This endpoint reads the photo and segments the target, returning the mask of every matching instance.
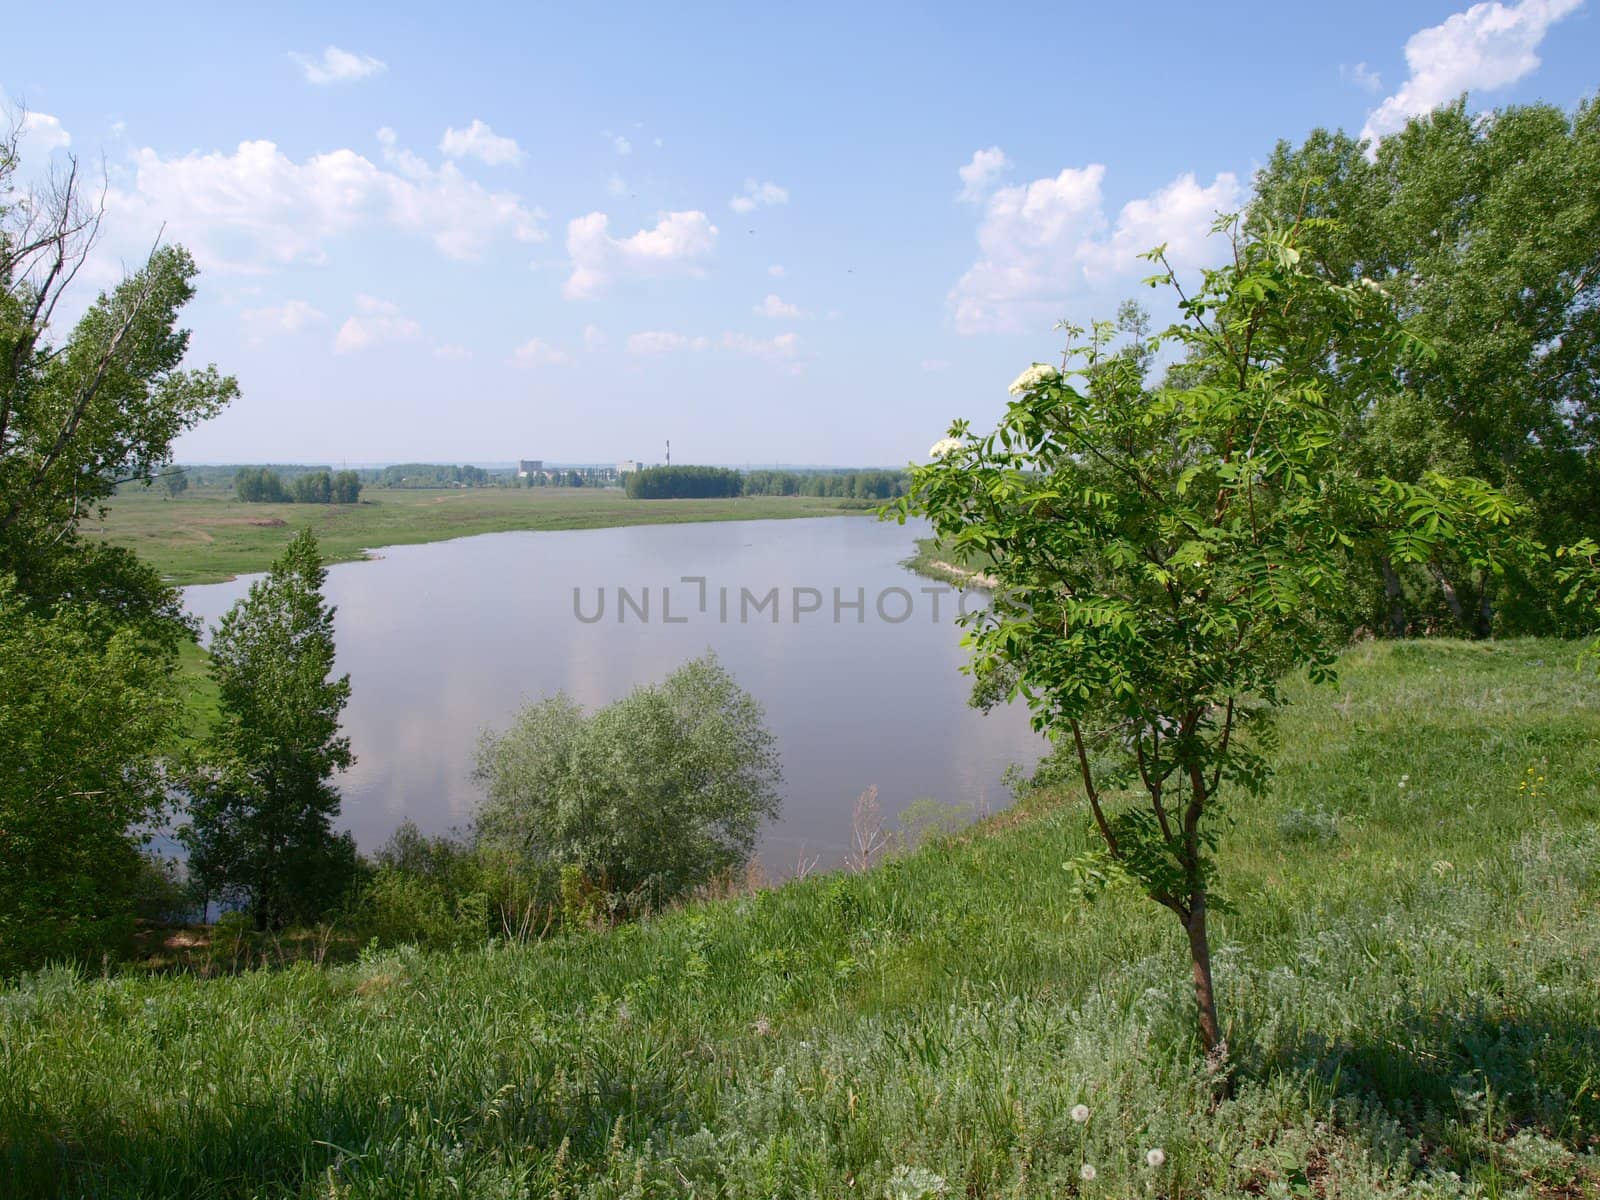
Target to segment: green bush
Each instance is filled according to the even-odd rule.
[[[748,862],[761,821],[777,815],[780,771],[773,738],[755,702],[710,654],[679,667],[660,685],[640,688],[611,706],[589,715],[564,694],[524,708],[506,733],[486,736],[479,748],[476,776],[488,794],[477,823],[479,845],[538,881],[572,867],[585,884],[606,894],[606,909],[618,916],[657,908]]]

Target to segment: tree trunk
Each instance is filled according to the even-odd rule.
[[[1477,622],[1477,635],[1481,638],[1487,638],[1491,636],[1493,628],[1493,606],[1491,577],[1486,574],[1482,581],[1478,607]]]
[[[1472,632],[1472,626],[1468,619],[1456,588],[1443,569],[1434,563],[1430,569],[1440,586],[1448,607],[1459,628],[1468,633]]]
[[[1184,923],[1187,930],[1191,954],[1199,1027],[1203,1044],[1209,1056],[1222,1042],[1214,993],[1207,927],[1206,897],[1203,891],[1196,891],[1191,898],[1190,915]]]
[[[1406,627],[1406,617],[1403,593],[1400,579],[1388,555],[1381,555],[1379,561],[1385,594],[1388,602],[1388,619],[1390,636],[1398,639],[1405,637]]]

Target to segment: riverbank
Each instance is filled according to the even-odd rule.
[[[196,492],[168,500],[155,490],[131,489],[115,498],[104,521],[85,523],[85,533],[134,550],[177,585],[223,582],[238,575],[264,571],[301,528],[313,529],[327,562],[355,561],[384,546],[433,542],[486,533],[520,530],[568,530],[656,524],[781,519],[842,515],[873,515],[855,502],[813,497],[759,497],[707,500],[629,500],[618,489],[480,488],[472,489],[369,489],[357,505],[242,503],[229,492]]]
[[[1173,917],[1120,886],[1090,903],[1061,866],[1091,843],[1087,818],[1067,793],[1037,793],[991,821],[864,874],[822,876],[604,932],[448,953],[369,948],[355,964],[253,972],[209,980],[47,972],[0,992],[0,1173],[23,1195],[523,1195],[1118,1196],[1579,1197],[1600,1189],[1600,834],[1600,682],[1575,668],[1578,647],[1560,642],[1439,642],[1359,645],[1344,656],[1336,687],[1292,683],[1269,796],[1236,809],[1219,848],[1219,889],[1233,907],[1214,915],[1217,975],[1236,1086],[1220,1100],[1195,1048],[1185,945]]]
[[[992,589],[998,585],[998,580],[984,570],[984,564],[975,556],[964,554],[959,548],[935,538],[916,539],[916,552],[901,564],[920,575],[965,588]]]

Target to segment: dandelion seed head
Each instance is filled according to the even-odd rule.
[[[1166,1160],[1165,1150],[1159,1147],[1155,1147],[1146,1152],[1145,1159],[1148,1167],[1155,1169],[1159,1168],[1165,1164]]]
[[[1080,1103],[1074,1106],[1070,1111],[1070,1115],[1072,1120],[1077,1123],[1083,1123],[1087,1121],[1090,1115],[1090,1111],[1086,1105]]]
[[[1093,1181],[1097,1175],[1096,1169],[1092,1164],[1084,1163],[1080,1168],[1079,1174],[1081,1179],[1087,1182]]]

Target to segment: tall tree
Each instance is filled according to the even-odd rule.
[[[1592,99],[1568,114],[1546,105],[1515,107],[1485,116],[1469,115],[1463,100],[1414,121],[1376,147],[1338,132],[1316,131],[1297,148],[1281,142],[1256,180],[1251,220],[1259,225],[1305,217],[1334,217],[1332,223],[1306,222],[1303,249],[1329,277],[1349,284],[1369,279],[1389,297],[1423,350],[1404,360],[1400,387],[1354,413],[1348,434],[1358,442],[1367,471],[1415,482],[1431,469],[1485,478],[1527,506],[1533,533],[1549,547],[1600,534],[1600,108]],[[1504,580],[1448,557],[1404,571],[1380,554],[1369,565],[1372,619],[1398,634],[1418,618],[1439,620],[1482,636],[1494,629],[1543,630],[1560,624],[1562,608],[1548,572],[1511,572]]]
[[[349,676],[331,678],[334,662],[333,609],[321,596],[326,573],[314,535],[309,530],[299,533],[264,578],[224,616],[211,642],[212,672],[219,689],[220,717],[189,777],[189,821],[180,834],[190,852],[191,871],[209,892],[246,901],[260,929],[278,928],[292,921],[315,918],[338,900],[354,866],[354,848],[348,834],[336,835],[331,827],[341,802],[331,778],[354,762],[347,739],[339,734],[339,719],[350,693]]]
[[[213,368],[183,369],[189,334],[178,326],[179,312],[194,294],[195,264],[180,247],[158,248],[141,268],[92,302],[65,335],[53,323],[94,246],[100,210],[84,198],[76,162],[33,191],[18,181],[18,125],[0,140],[0,764],[0,970],[47,955],[87,956],[113,947],[128,918],[126,887],[140,835],[162,801],[162,760],[173,748],[176,647],[187,631],[177,593],[131,552],[80,536],[79,524],[101,510],[119,483],[150,480],[170,460],[173,438],[225,405],[238,388]]]
[[[169,461],[175,436],[214,414],[238,393],[236,382],[211,367],[184,369],[189,333],[178,326],[178,314],[194,295],[195,264],[180,246],[159,247],[140,269],[93,302],[63,341],[51,342],[52,319],[94,246],[100,211],[86,200],[75,161],[46,187],[25,193],[17,186],[17,134],[0,140],[0,572],[14,576],[21,593],[47,603],[63,596],[94,596],[113,613],[120,610],[131,619],[175,621],[178,610],[173,592],[130,554],[77,536],[82,519],[101,511],[119,483],[151,480]]]

